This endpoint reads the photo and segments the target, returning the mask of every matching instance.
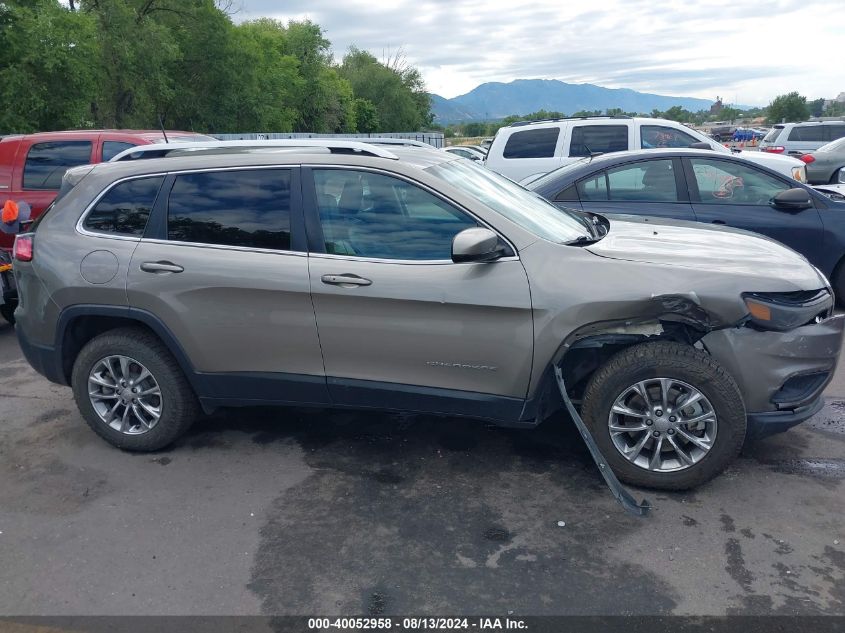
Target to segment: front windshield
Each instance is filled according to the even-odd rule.
[[[560,177],[565,175],[581,167],[592,159],[588,157],[575,161],[528,182],[529,183],[524,183],[527,188],[530,184],[530,190],[536,190],[541,188],[548,183],[555,181]]]
[[[428,168],[426,171],[472,196],[500,214],[538,236],[557,243],[568,243],[583,239],[593,239],[587,219],[575,213],[559,209],[510,180],[498,174],[464,159],[441,163]]]

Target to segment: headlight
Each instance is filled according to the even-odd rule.
[[[792,167],[792,177],[796,180],[803,183],[807,183],[806,172],[806,168],[803,166]]]
[[[784,331],[789,330],[812,323],[819,322],[830,315],[833,307],[833,297],[828,288],[818,290],[778,293],[743,293],[743,299],[749,312],[750,320],[758,328],[766,330]]]

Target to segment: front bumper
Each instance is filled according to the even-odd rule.
[[[783,431],[807,419],[819,411],[823,405],[821,394],[832,378],[836,368],[845,329],[845,314],[825,319],[822,323],[808,325],[784,332],[760,331],[747,327],[733,328],[713,331],[702,338],[702,342],[711,355],[730,373],[739,386],[746,408],[749,425],[749,435],[760,437]]]
[[[823,397],[819,396],[815,401],[808,405],[794,410],[784,410],[747,414],[747,439],[756,440],[783,432],[803,422],[822,410],[825,402]]]

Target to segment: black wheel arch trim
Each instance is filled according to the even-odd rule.
[[[57,323],[54,347],[56,358],[56,362],[62,369],[61,373],[64,378],[64,349],[68,330],[72,322],[80,318],[96,316],[118,318],[134,321],[146,326],[156,334],[168,347],[191,385],[197,394],[201,393],[203,386],[195,369],[189,359],[184,349],[166,325],[157,317],[148,311],[127,306],[102,305],[98,304],[78,304],[64,308],[61,312]]]

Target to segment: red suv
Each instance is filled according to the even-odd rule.
[[[7,200],[26,201],[31,207],[31,218],[38,217],[52,202],[58,193],[65,170],[74,166],[107,161],[119,153],[134,146],[164,142],[164,134],[159,130],[81,130],[49,132],[0,137],[0,209]],[[0,232],[0,314],[10,320],[16,299],[11,274],[4,270],[9,263],[8,252],[12,247],[14,236]],[[181,131],[168,131],[167,141],[213,141],[212,137]]]

